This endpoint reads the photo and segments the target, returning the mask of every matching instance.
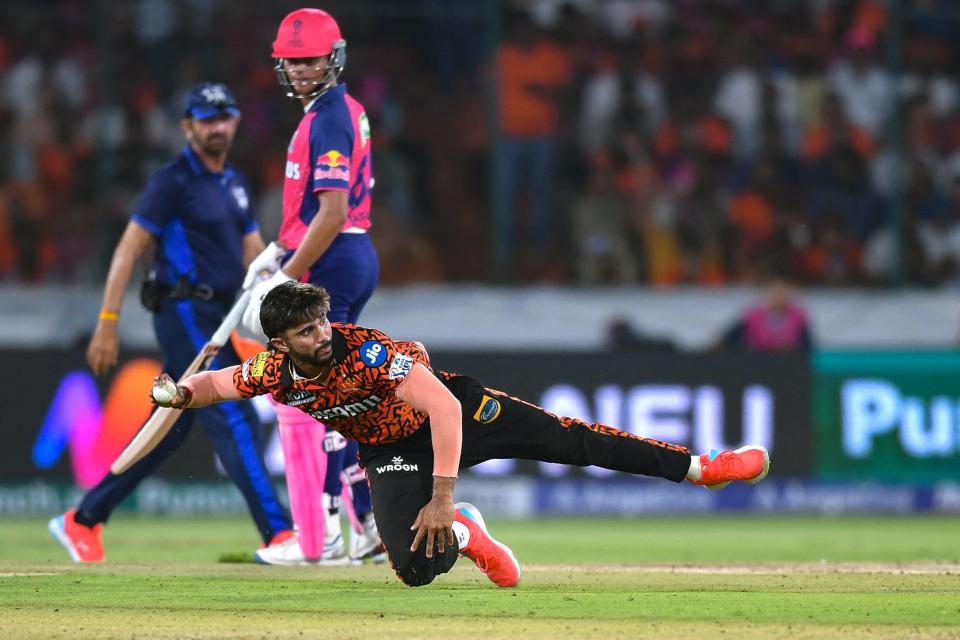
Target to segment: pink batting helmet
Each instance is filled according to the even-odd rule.
[[[272,55],[276,62],[275,67],[281,85],[286,88],[288,97],[313,97],[322,94],[335,84],[345,65],[346,57],[346,43],[334,18],[324,11],[313,8],[301,8],[290,13],[282,21],[278,29],[276,38],[272,46]],[[327,72],[323,79],[308,96],[296,93],[290,80],[283,68],[283,59],[317,58],[315,57],[329,56],[326,68]]]
[[[302,8],[292,12],[285,17],[278,28],[277,37],[273,44],[273,58],[306,58],[330,55],[338,42],[343,40],[339,27],[333,17],[323,10],[311,8]]]

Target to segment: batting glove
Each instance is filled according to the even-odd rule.
[[[247,289],[252,286],[263,273],[272,274],[276,273],[280,268],[280,262],[285,252],[284,248],[280,246],[275,242],[270,242],[264,250],[253,259],[248,268],[242,287],[243,289]]]
[[[251,292],[250,301],[242,317],[242,324],[256,335],[266,337],[263,331],[260,320],[260,310],[264,297],[274,288],[286,282],[296,280],[289,276],[282,270],[278,269],[272,276],[255,284]]]

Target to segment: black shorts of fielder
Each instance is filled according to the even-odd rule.
[[[463,441],[460,468],[466,468],[491,459],[522,459],[582,466],[594,465],[612,470],[682,481],[690,466],[690,454],[683,448],[641,438],[615,428],[556,416],[536,406],[484,387],[471,377],[459,376],[443,382],[462,405]],[[458,556],[457,545],[448,545],[442,554],[435,550],[432,558],[426,558],[424,542],[414,553],[410,549],[415,533],[410,529],[420,509],[431,499],[433,459],[429,421],[412,435],[399,441],[383,445],[361,445],[359,455],[369,479],[376,523],[393,568],[404,583],[411,586],[424,586],[452,568]]]

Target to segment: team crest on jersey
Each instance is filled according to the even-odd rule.
[[[231,190],[232,194],[236,201],[238,205],[241,209],[246,210],[249,205],[249,201],[248,196],[244,188],[240,186],[234,186]]]
[[[361,138],[361,146],[366,146],[370,139],[371,135],[369,122],[366,113],[362,112],[358,119],[358,128]]]
[[[501,411],[501,405],[499,401],[487,395],[483,395],[481,403],[473,418],[481,424],[488,424],[494,421],[498,418]]]
[[[387,351],[381,342],[374,340],[368,340],[361,344],[358,350],[361,361],[368,367],[379,367],[385,363],[387,356]]]
[[[314,173],[314,180],[339,180],[350,181],[350,158],[336,150],[330,150],[318,157]]]

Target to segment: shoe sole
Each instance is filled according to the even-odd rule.
[[[69,554],[74,562],[81,562],[79,555],[76,551],[65,531],[64,516],[61,515],[49,520],[48,525],[48,530],[51,535]]]
[[[762,451],[764,460],[763,469],[755,478],[743,481],[749,484],[756,484],[763,480],[768,475],[770,464],[770,459],[768,451],[765,447],[756,445],[748,445],[733,451],[737,454],[752,450]],[[725,482],[712,485],[704,485],[708,490],[715,491],[720,490],[729,485],[732,481]]]
[[[311,562],[306,560],[296,561],[269,561],[262,558],[259,554],[254,553],[254,561],[258,564],[266,566],[289,566],[314,567],[321,566],[326,567],[349,566],[358,566],[362,565],[362,561],[352,559],[348,557],[343,558],[322,560],[315,562]]]
[[[482,515],[476,507],[469,503],[456,503],[455,510],[462,513],[465,516],[476,522],[485,534],[494,544],[506,552],[517,570],[517,582],[514,586],[519,584],[522,573],[521,567],[519,562],[512,551],[509,547],[501,543],[490,535],[485,525]]]
[[[268,560],[261,557],[259,552],[254,552],[254,561],[258,564],[269,566],[308,566],[311,564],[305,560],[299,561],[273,560]]]

